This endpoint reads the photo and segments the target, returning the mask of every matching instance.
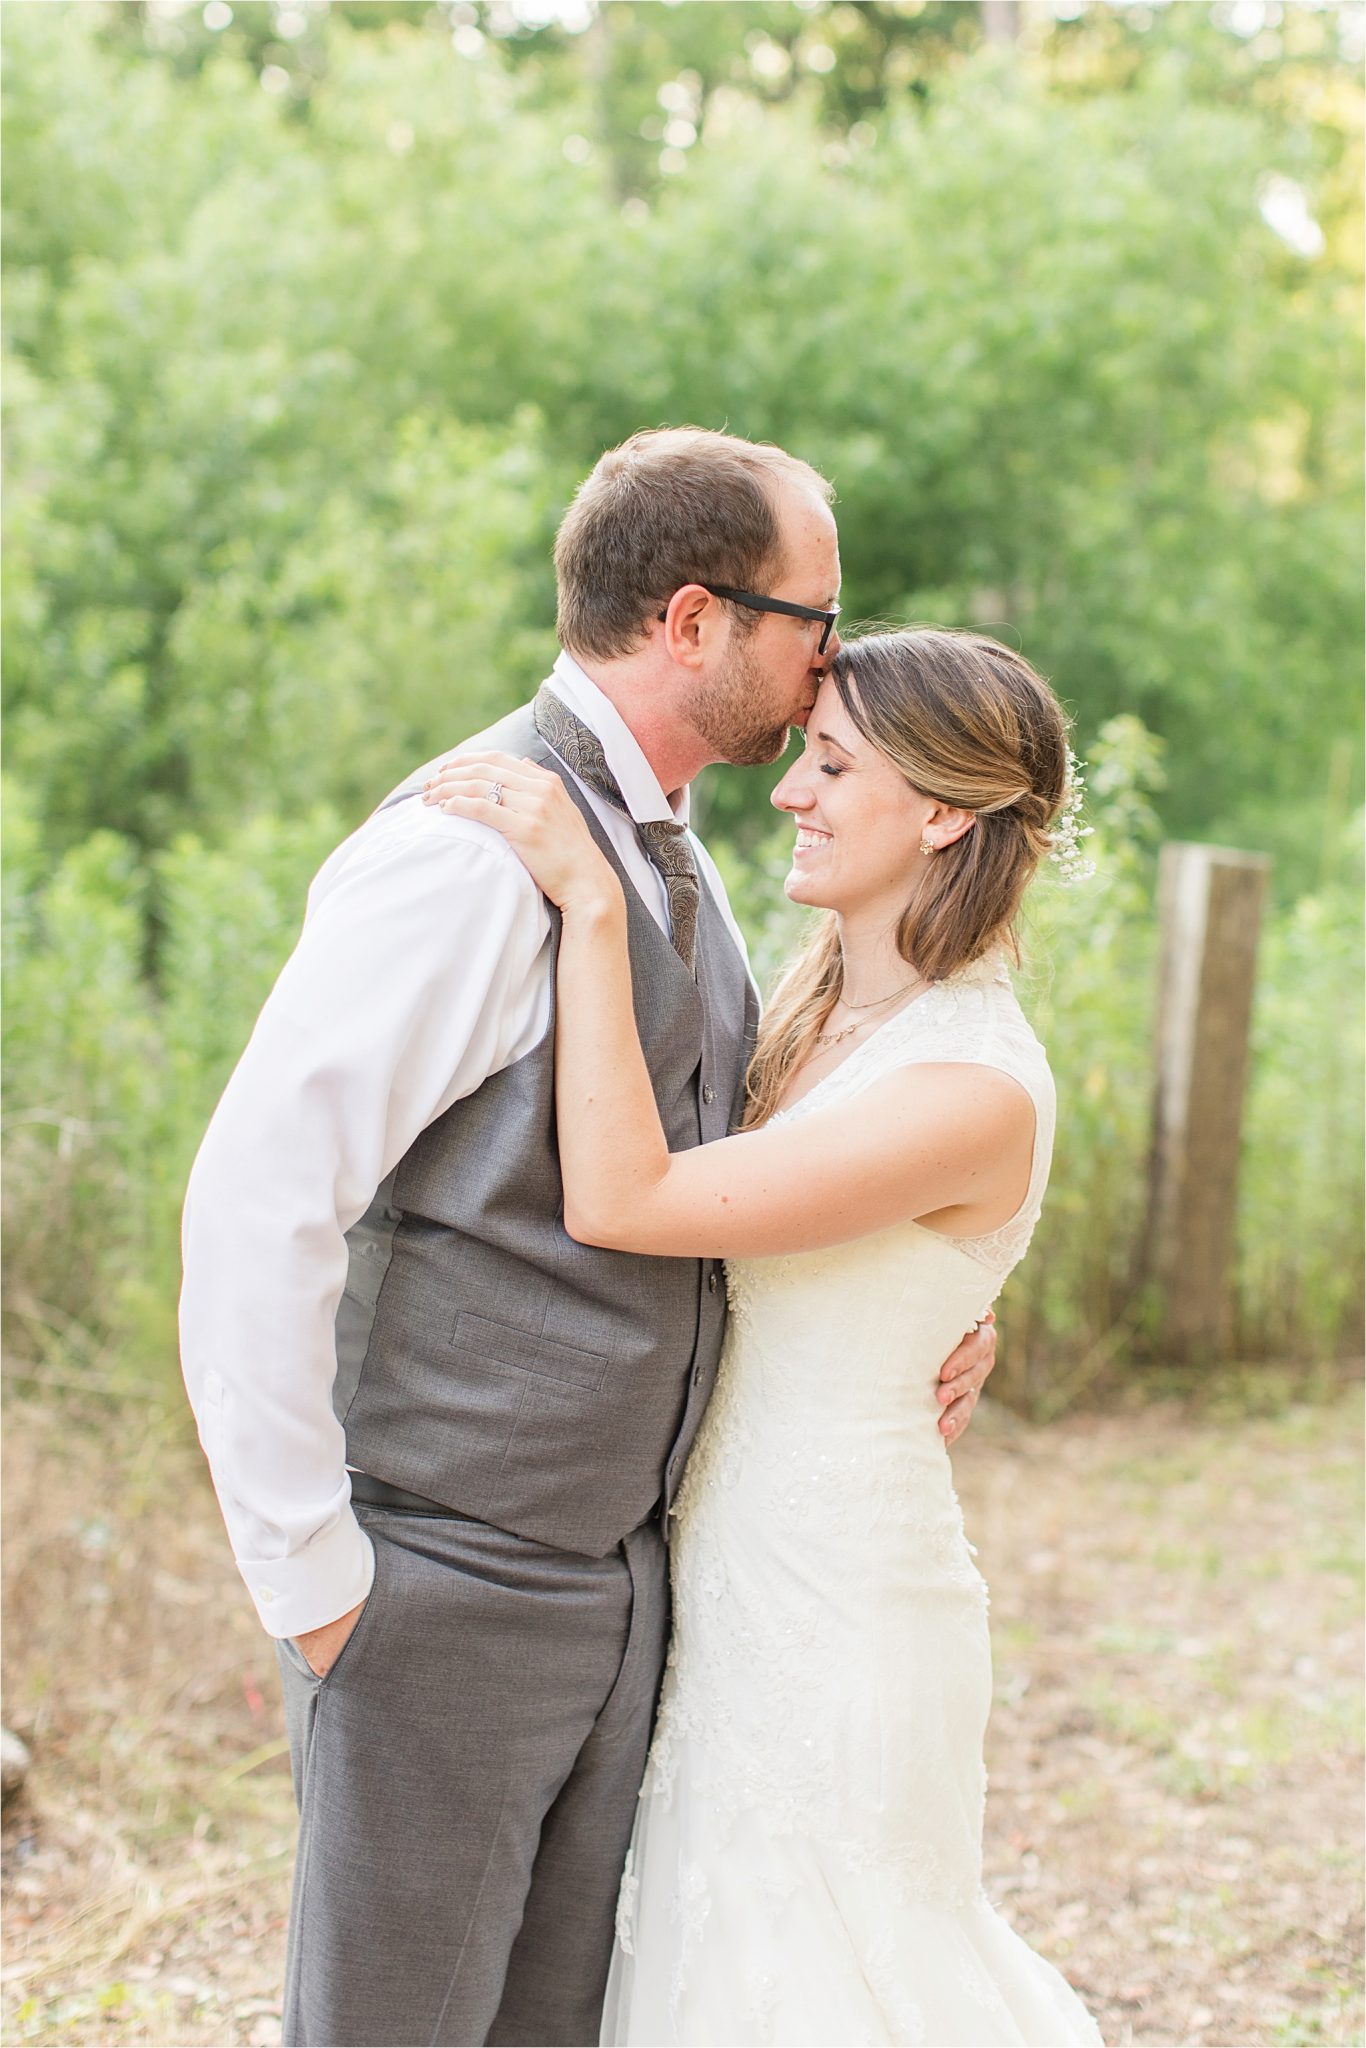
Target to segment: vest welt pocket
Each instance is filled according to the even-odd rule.
[[[606,1355],[590,1352],[463,1310],[457,1315],[452,1335],[452,1348],[468,1355],[472,1362],[499,1365],[538,1375],[594,1392],[601,1389],[607,1368]]]

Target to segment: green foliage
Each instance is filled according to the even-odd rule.
[[[1274,921],[1264,938],[1254,1019],[1253,1055],[1240,1183],[1240,1349],[1270,1348],[1291,1355],[1307,1330],[1321,1334],[1345,1355],[1357,1347],[1363,1310],[1361,1264],[1363,1073],[1366,1069],[1361,995],[1365,976],[1360,887],[1354,877],[1329,884]],[[1351,832],[1351,853],[1360,847],[1359,819]]]
[[[149,865],[127,841],[100,831],[66,855],[48,880],[40,877],[32,812],[18,791],[6,787],[6,923],[4,1068],[8,1169],[3,1187],[9,1252],[9,1299],[17,1348],[29,1356],[76,1349],[114,1358],[116,1375],[160,1370],[173,1353],[179,1213],[186,1176],[203,1128],[298,928],[305,883],[340,834],[337,814],[315,809],[293,823],[258,818],[212,849],[187,834]],[[155,897],[161,950],[158,988],[146,979],[144,904]]]
[[[1029,1256],[1007,1295],[1008,1372],[1021,1394],[1035,1403],[1071,1384],[1083,1391],[1115,1355],[1127,1355],[1141,1329],[1145,1304],[1135,1288],[1134,1257],[1143,1219],[1151,1089],[1152,1000],[1156,937],[1153,908],[1158,823],[1153,805],[1164,780],[1159,746],[1138,720],[1125,716],[1108,722],[1093,745],[1086,770],[1093,835],[1085,844],[1096,871],[1089,879],[1065,888],[1044,869],[1028,900],[1022,935],[1027,962],[1021,998],[1048,1052],[1058,1086],[1059,1117],[1049,1198]]]
[[[204,829],[216,830],[253,805],[278,813],[320,795],[358,817],[412,766],[514,706],[553,660],[555,643],[544,591],[538,604],[528,603],[528,586],[548,544],[552,508],[535,448],[536,422],[528,415],[504,435],[414,416],[399,423],[381,471],[354,490],[341,479],[313,508],[307,526],[275,547],[248,533],[223,541],[178,612],[168,642],[178,737],[191,787],[205,795]]]
[[[1292,806],[1322,794],[1334,735],[1360,731],[1352,663],[1360,605],[1358,327],[1341,194],[1360,122],[1328,58],[1279,102],[1266,64],[1242,98],[1217,91],[1205,29],[1167,21],[1146,65],[1085,24],[1013,61],[963,30],[973,10],[863,10],[725,5],[638,9],[618,0],[587,37],[490,38],[469,58],[411,10],[314,23],[291,56],[261,7],[238,8],[231,36],[127,9],[18,8],[6,16],[11,459],[10,765],[37,791],[52,845],[107,823],[151,847],[237,809],[245,780],[267,808],[307,754],[311,791],[358,816],[376,781],[534,681],[552,618],[546,552],[556,511],[601,448],[646,421],[692,419],[786,441],[824,466],[839,486],[849,615],[978,621],[1018,637],[1075,707],[1084,741],[1118,711],[1137,713],[1168,742],[1167,826],[1273,848],[1289,877],[1303,866]],[[1311,211],[1322,187],[1334,255],[1310,262],[1271,233],[1257,205],[1271,175],[1298,178]],[[699,137],[645,183],[612,153],[623,132],[658,154],[637,104],[650,77]],[[839,53],[882,80],[877,119],[841,128]],[[731,777],[715,801],[731,836],[752,838],[753,784]],[[433,734],[434,693],[455,667],[450,725]],[[891,59],[913,43],[924,96]]]
[[[4,1054],[7,1150],[4,1196],[7,1221],[9,1299],[28,1350],[64,1343],[72,1329],[107,1330],[123,1258],[141,1246],[152,1187],[157,1040],[151,998],[142,975],[144,877],[129,844],[108,831],[97,833],[65,856],[46,880],[40,878],[34,817],[19,792],[7,787],[4,804],[6,884]]]
[[[530,693],[554,649],[550,546],[558,511],[602,448],[643,424],[689,419],[787,443],[837,482],[849,616],[984,624],[1025,647],[1072,707],[1092,769],[1101,875],[1071,897],[1041,885],[1030,924],[1031,1002],[1057,1062],[1064,1107],[1053,1205],[1011,1304],[1012,1366],[1029,1389],[1085,1374],[1143,1327],[1130,1269],[1147,1131],[1152,848],[1162,832],[1273,850],[1280,903],[1264,953],[1243,1193],[1240,1348],[1332,1347],[1353,1312],[1360,1186],[1340,1143],[1359,1111],[1354,1046],[1359,958],[1338,844],[1359,785],[1359,339],[1360,91],[1338,45],[1352,10],[1290,9],[1273,37],[1241,38],[1206,9],[1024,11],[1014,47],[984,44],[977,8],[748,0],[666,7],[613,0],[581,35],[511,6],[338,4],[297,14],[248,0],[216,31],[199,10],[65,4],[5,9],[8,768],[7,1085],[11,1275],[28,1345],[80,1327],[134,1359],[166,1351],[179,1189],[195,1140],[292,931],[316,860],[406,770]],[[698,803],[764,972],[794,943],[763,772],[709,776]],[[1317,257],[1273,233],[1261,210],[1273,180],[1289,180],[1325,239]]]

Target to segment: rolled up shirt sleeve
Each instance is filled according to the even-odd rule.
[[[336,1312],[349,1265],[344,1235],[423,1129],[458,1099],[535,1046],[549,1014],[548,920],[542,899],[521,863],[491,831],[409,803],[365,826],[321,871],[298,945],[282,971],[210,1124],[192,1172],[184,1215],[181,1344],[185,1381],[239,1568],[271,1636],[294,1636],[336,1619],[367,1597],[373,1574],[373,1551],[351,1508],[344,1433],[332,1410]]]

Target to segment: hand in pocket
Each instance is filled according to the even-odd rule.
[[[360,1618],[366,1602],[362,1601],[337,1619],[316,1629],[305,1632],[294,1639],[299,1650],[317,1678],[325,1678],[335,1663]]]

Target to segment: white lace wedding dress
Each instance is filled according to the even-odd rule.
[[[1028,1195],[1015,1220],[984,1238],[954,1239],[910,1223],[819,1253],[730,1263],[732,1312],[721,1374],[679,1495],[673,1552],[674,1641],[621,1897],[602,2039],[605,2043],[740,2048],[740,2044],[926,2044],[931,2048],[1100,2043],[1099,2033],[1066,1981],[1005,1924],[982,1893],[983,1735],[991,1694],[986,1589],[965,1536],[934,1396],[939,1366],[1027,1249],[1047,1175],[1055,1117],[1051,1075],[998,958],[935,987],[884,1025],[780,1118],[826,1110],[906,1062],[964,1061],[997,1067],[1025,1087],[1036,1108],[1035,1157]]]

